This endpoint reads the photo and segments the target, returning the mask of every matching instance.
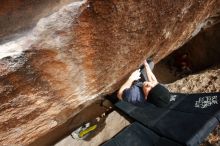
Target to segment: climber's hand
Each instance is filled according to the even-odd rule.
[[[143,83],[143,86],[147,87],[151,87],[151,88],[155,87],[158,83],[153,81],[152,82],[146,81]]]

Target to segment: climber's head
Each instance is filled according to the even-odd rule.
[[[147,100],[155,105],[159,107],[167,107],[170,103],[170,98],[171,98],[169,90],[167,88],[160,84],[158,84],[154,87],[150,89],[152,90],[149,91]]]

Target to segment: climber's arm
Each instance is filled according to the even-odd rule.
[[[158,82],[155,76],[149,66],[147,62],[146,61],[145,59],[144,64],[146,70],[147,76],[149,81],[152,82],[158,83]]]
[[[134,71],[128,79],[121,87],[118,92],[117,96],[121,101],[122,99],[122,95],[124,90],[130,88],[133,82],[134,81],[140,79],[140,70],[135,70],[137,71]]]

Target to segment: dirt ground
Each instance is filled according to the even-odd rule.
[[[97,146],[111,138],[124,128],[130,124],[130,122],[116,111],[114,111],[107,115],[107,116],[103,122],[98,125],[99,127],[100,128],[96,131],[98,132],[92,133],[92,136],[94,137],[84,140],[79,140],[73,139],[70,135],[65,138],[56,144],[54,145],[57,146]]]

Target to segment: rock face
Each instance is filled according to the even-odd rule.
[[[219,58],[220,50],[220,46],[219,42],[220,38],[220,23],[216,23],[216,24],[209,28],[207,28],[201,31],[193,38],[177,50],[173,51],[171,54],[164,58],[155,66],[154,71],[155,75],[159,78],[157,78],[161,83],[165,83],[165,84],[173,82],[179,79],[188,76],[186,75],[197,73],[208,68],[210,68],[216,66],[220,63],[220,56]],[[217,17],[220,18],[220,16]]]
[[[8,41],[0,45],[0,139],[0,145],[10,145],[14,144],[29,145],[64,123],[70,118],[74,116],[98,97],[117,89],[129,74],[133,70],[138,67],[145,58],[153,55],[156,62],[183,44],[192,37],[198,33],[201,28],[205,25],[206,19],[216,13],[220,5],[218,0],[214,0],[206,1],[188,0],[168,2],[166,0],[156,1],[147,1],[143,0],[137,1],[120,1],[108,0],[104,1],[92,0],[87,2],[83,1],[75,2],[65,6],[52,14],[39,20],[35,27],[10,40],[5,39],[9,33],[13,33],[18,30],[10,26],[6,27],[7,30],[1,32],[1,38]],[[6,7],[13,4],[1,2],[0,5]]]
[[[31,28],[35,27],[34,26],[40,18],[44,17],[51,14],[59,9],[60,7],[72,2],[76,1],[78,0],[25,0],[23,1],[19,0],[15,0],[11,1],[5,0],[1,0],[0,5],[0,39],[0,43],[2,43],[11,39],[15,37],[18,37],[24,35],[24,32]]]

